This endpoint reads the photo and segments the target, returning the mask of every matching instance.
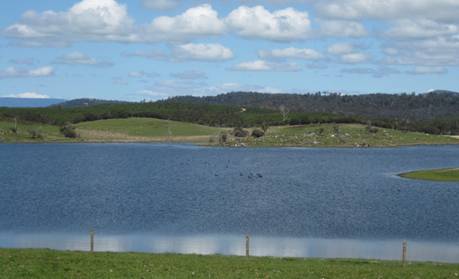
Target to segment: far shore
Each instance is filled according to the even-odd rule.
[[[114,119],[83,122],[73,125],[72,131],[64,133],[60,127],[51,125],[32,123],[14,123],[0,120],[0,142],[7,143],[176,143],[193,144],[201,146],[232,147],[273,147],[346,148],[393,147],[427,145],[446,145],[459,144],[459,136],[433,135],[424,133],[404,131],[358,124],[316,124],[242,128],[214,127],[182,122],[149,118],[129,118],[125,119]]]

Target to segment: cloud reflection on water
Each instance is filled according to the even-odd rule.
[[[396,260],[400,259],[402,240],[361,240],[273,237],[253,236],[251,240],[251,255],[258,256],[313,258],[358,258],[373,259]],[[110,235],[96,234],[95,243],[95,250],[100,251],[123,252],[129,251],[138,252],[171,253],[211,255],[209,254],[237,255],[241,256],[245,254],[245,237],[241,235],[202,235],[180,236],[169,236],[149,234]],[[22,234],[0,233],[0,247],[19,248],[49,248],[53,249],[87,251],[89,247],[89,236],[78,234]],[[408,255],[410,260],[420,261],[459,262],[459,243],[409,241]]]

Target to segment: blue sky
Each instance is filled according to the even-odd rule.
[[[23,0],[0,2],[0,96],[64,98],[68,99],[84,97],[129,100],[155,100],[177,95],[210,95],[241,90],[267,92],[304,92],[330,91],[356,94],[379,92],[425,92],[432,89],[459,90],[458,76],[459,54],[459,1],[433,0],[316,0],[228,1],[132,0]]]

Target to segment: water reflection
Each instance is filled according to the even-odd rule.
[[[398,260],[401,256],[401,248],[402,240],[362,240],[340,239],[298,238],[252,236],[251,241],[251,255],[258,256],[321,258],[358,258],[369,259]],[[95,242],[96,251],[124,252],[128,251],[137,252],[172,253],[210,255],[210,254],[237,255],[241,256],[245,254],[245,237],[241,235],[213,235],[171,236],[140,234],[118,235],[105,235],[97,234]],[[47,248],[65,250],[87,251],[89,247],[89,237],[81,234],[16,234],[2,233],[0,237],[0,247],[11,248]],[[408,255],[410,261],[429,261],[459,263],[459,243],[453,242],[441,242],[409,241]]]

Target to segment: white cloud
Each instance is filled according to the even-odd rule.
[[[271,12],[267,10],[262,6],[249,7],[245,6],[241,6],[231,12],[225,20],[225,21],[230,28],[242,36],[250,38],[258,38],[279,41],[305,40],[310,35],[311,27],[311,23],[307,12],[301,12],[291,8],[284,9]]]
[[[386,56],[384,62],[390,64],[412,65],[421,66],[455,66],[459,65],[459,56],[457,55],[459,52],[459,38],[455,38],[454,36],[441,36],[436,38],[431,38],[412,40],[394,40],[389,48],[393,50],[391,53],[385,52]]]
[[[367,35],[367,32],[364,26],[359,22],[354,21],[338,20],[319,20],[320,28],[320,35],[339,37],[362,37]]]
[[[140,51],[126,52],[122,53],[123,56],[128,57],[137,57],[155,60],[166,60],[170,58],[170,55],[167,53],[160,50],[152,50],[150,51]]]
[[[322,56],[318,51],[311,49],[304,48],[302,49],[290,47],[289,48],[269,50],[263,50],[259,51],[259,56],[262,58],[293,58],[297,59],[316,60],[322,58]]]
[[[147,36],[149,36],[151,41],[158,40],[183,40],[186,38],[201,36],[216,35],[222,34],[225,29],[224,23],[219,19],[218,14],[209,4],[204,4],[199,6],[191,8],[184,12],[184,13],[174,17],[162,16],[154,19],[147,29]]]
[[[344,54],[348,54],[353,52],[354,51],[354,47],[352,44],[346,43],[337,43],[330,46],[329,45],[328,51],[329,53],[337,55]]]
[[[22,39],[27,46],[65,46],[77,41],[101,41],[134,42],[184,41],[201,36],[218,35],[223,33],[225,29],[225,23],[219,19],[218,14],[210,5],[206,4],[190,8],[180,15],[174,16],[161,16],[153,19],[151,24],[135,25],[133,20],[129,17],[126,6],[121,4],[114,0],[83,0],[66,11],[62,12],[48,11],[41,13],[30,11],[24,13],[21,20],[5,29],[4,33],[11,38]]]
[[[113,63],[106,61],[102,60],[98,60],[80,52],[74,52],[58,57],[55,61],[56,64],[79,65],[84,65],[102,67],[108,67],[113,66]]]
[[[47,95],[41,94],[34,92],[23,92],[25,93],[20,93],[12,95],[9,95],[6,97],[17,98],[36,99],[46,99],[51,98]]]
[[[256,60],[254,61],[249,61],[240,63],[232,67],[231,69],[237,71],[259,71],[257,72],[266,71],[290,72],[292,72],[301,71],[298,65],[294,63],[276,63],[270,62],[263,60]]]
[[[190,70],[188,71],[180,72],[176,73],[172,73],[171,76],[178,79],[183,80],[192,80],[207,79],[208,77],[206,73],[201,71],[194,70]]]
[[[128,73],[128,77],[135,78],[155,78],[159,76],[159,74],[157,73],[151,73],[141,70],[143,71],[132,71]]]
[[[185,44],[174,47],[174,55],[177,59],[182,60],[191,60],[214,61],[218,61],[227,60],[233,58],[233,53],[230,49],[223,46],[219,44],[198,44],[188,43],[190,44]]]
[[[48,77],[54,75],[54,69],[49,66],[45,66],[47,67],[43,67],[32,69],[27,70],[25,69],[19,69],[14,67],[10,67],[4,70],[0,70],[0,79],[15,78],[20,78],[41,77]]]
[[[365,62],[369,59],[368,55],[361,52],[357,51],[355,46],[351,44],[347,43],[337,43],[330,46],[329,45],[328,52],[331,54],[339,56],[339,61],[343,63],[356,64]]]
[[[407,72],[408,74],[419,75],[442,74],[444,74],[448,72],[446,68],[438,66],[418,66],[414,68],[414,69]]]
[[[366,54],[360,53],[348,53],[350,54],[345,54],[341,56],[341,61],[345,63],[355,64],[360,63],[366,62],[368,60],[368,56]]]
[[[179,4],[180,1],[178,0],[142,0],[143,5],[148,8],[152,9],[156,9],[161,10],[171,9],[175,7]]]
[[[329,17],[348,19],[367,18],[385,19],[404,18],[423,18],[441,20],[456,20],[459,13],[459,1],[453,0],[372,0],[316,0],[318,12]]]
[[[341,70],[341,73],[347,74],[366,75],[370,75],[376,78],[381,78],[389,75],[398,74],[401,72],[396,69],[388,67],[379,67],[377,68],[346,68]]]
[[[40,13],[33,11],[29,11],[23,14],[21,21],[6,28],[5,33],[8,36],[21,39],[29,39],[37,45],[41,43],[45,44],[54,38],[60,41],[70,42],[78,40],[101,40],[130,41],[133,39],[131,34],[133,21],[128,16],[126,6],[119,4],[114,0],[83,0],[73,6],[67,11],[63,12],[47,11]]]
[[[397,20],[393,26],[385,33],[389,36],[398,38],[413,39],[425,38],[442,36],[449,35],[459,34],[459,26],[455,24],[440,23],[432,20],[424,19],[404,19],[400,20]]]

